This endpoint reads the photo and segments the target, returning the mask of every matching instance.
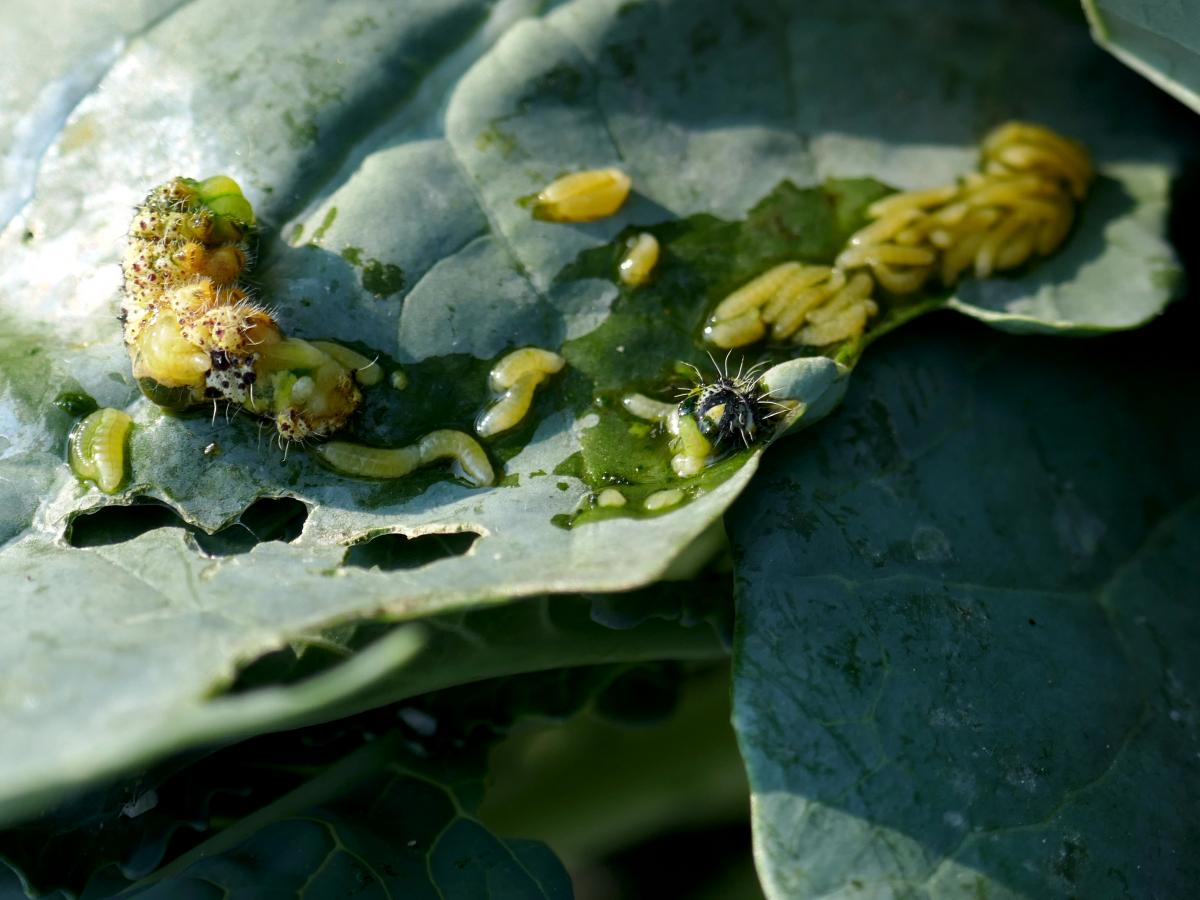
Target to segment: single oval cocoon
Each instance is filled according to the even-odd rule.
[[[627,198],[632,182],[628,175],[616,168],[606,168],[575,173],[558,179],[546,187],[537,196],[533,214],[538,218],[558,222],[588,222],[609,216],[616,212]]]

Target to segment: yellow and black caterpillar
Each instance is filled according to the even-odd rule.
[[[224,175],[199,181],[178,177],[152,190],[135,212],[123,261],[125,288],[122,309],[125,342],[131,355],[134,375],[145,396],[161,406],[174,409],[224,401],[275,421],[280,438],[291,442],[329,435],[343,426],[362,400],[353,366],[358,356],[347,349],[285,337],[272,315],[239,280],[247,268],[249,253],[246,239],[255,225],[254,211],[236,182]]]

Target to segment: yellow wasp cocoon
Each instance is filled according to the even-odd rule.
[[[751,344],[761,339],[766,334],[766,327],[758,310],[752,310],[732,319],[711,323],[705,327],[704,334],[706,340],[719,347],[727,349]]]
[[[619,278],[623,283],[635,287],[645,283],[649,278],[658,262],[660,251],[659,241],[652,234],[644,232],[635,236],[630,242],[627,250],[618,267]]]
[[[409,382],[407,374],[401,370],[394,370],[390,377],[390,383],[393,389],[400,391],[407,389]]]
[[[896,193],[873,203],[868,208],[868,215],[874,219],[883,219],[894,213],[906,210],[924,210],[935,207],[939,207],[953,200],[958,192],[957,187],[952,185],[930,189]]]
[[[801,270],[801,265],[797,262],[785,262],[768,270],[736,290],[719,303],[713,314],[714,321],[734,319],[749,311],[759,308],[770,300],[789,278]]]
[[[449,430],[437,430],[424,436],[415,444],[398,448],[374,448],[343,441],[332,441],[316,446],[313,451],[320,459],[341,473],[364,478],[387,479],[403,477],[420,467],[440,460],[452,459],[463,476],[475,486],[487,486],[494,483],[494,471],[483,448],[471,437],[461,432]]]
[[[556,222],[586,222],[604,218],[616,212],[627,198],[631,187],[631,178],[616,167],[580,172],[564,176],[551,183],[538,194],[534,208],[534,215],[538,218]]]
[[[619,508],[626,505],[627,499],[621,491],[615,488],[606,488],[599,493],[596,498],[596,505],[603,508]]]
[[[527,347],[511,352],[496,363],[489,375],[489,384],[493,391],[502,392],[500,397],[477,419],[475,430],[481,437],[490,437],[512,428],[522,421],[530,408],[535,390],[547,377],[560,371],[565,364],[565,360],[558,354],[537,347]]]
[[[672,488],[655,492],[646,497],[643,503],[644,509],[648,511],[657,511],[669,508],[679,504],[685,498],[682,489]]]
[[[122,411],[111,408],[102,408],[93,412],[77,425],[70,436],[68,454],[71,468],[78,477],[95,482],[102,492],[114,493],[124,481],[126,440],[133,424],[132,418]]]

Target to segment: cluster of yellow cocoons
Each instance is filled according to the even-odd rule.
[[[1072,226],[1075,204],[1085,196],[1093,175],[1091,160],[1083,146],[1034,123],[1010,122],[995,129],[983,140],[981,171],[964,177],[955,185],[895,194],[868,207],[871,223],[853,235],[832,266],[809,265],[794,260],[770,269],[721,301],[704,333],[710,342],[729,349],[765,339],[820,347],[860,336],[879,305],[871,298],[877,286],[894,296],[916,293],[934,277],[948,288],[969,271],[980,279],[1022,265],[1035,255],[1047,256],[1060,246]]]
[[[679,405],[658,401],[637,392],[622,397],[622,403],[627,412],[636,417],[663,425],[671,437],[671,447],[673,454],[671,461],[672,470],[681,478],[693,477],[701,472],[714,458],[715,447],[704,435],[693,417],[681,411]]]
[[[362,400],[359,388],[371,362],[341,346],[286,338],[273,318],[239,281],[248,266],[247,237],[254,224],[254,212],[237,183],[224,175],[200,181],[178,177],[152,190],[134,213],[123,263],[125,291],[122,307],[125,341],[131,355],[133,372],[146,396],[161,406],[178,409],[222,400],[274,420],[281,439],[296,441],[329,435],[343,426]]]

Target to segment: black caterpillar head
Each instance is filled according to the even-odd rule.
[[[680,405],[680,412],[694,418],[703,436],[720,450],[734,450],[749,447],[764,436],[769,430],[769,420],[780,412],[779,404],[769,399],[768,392],[761,387],[756,374],[757,367],[744,374],[729,375],[727,359],[724,371],[718,366],[718,377],[712,382],[700,383],[686,394]]]

